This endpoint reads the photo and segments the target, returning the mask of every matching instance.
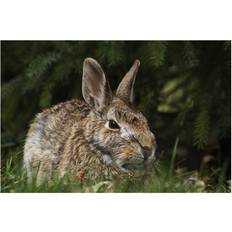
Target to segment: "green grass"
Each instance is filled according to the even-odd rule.
[[[230,192],[230,186],[225,182],[223,170],[204,170],[200,173],[196,171],[188,172],[182,172],[174,169],[175,153],[175,148],[178,143],[178,139],[172,153],[172,157],[171,161],[165,160],[160,161],[159,168],[148,177],[133,181],[128,179],[120,180],[104,181],[94,182],[90,180],[83,185],[78,182],[72,182],[68,176],[61,178],[56,178],[51,182],[45,181],[41,186],[36,186],[34,179],[30,184],[28,183],[25,171],[22,167],[22,157],[23,155],[21,151],[17,152],[16,151],[8,153],[2,160],[1,177],[1,192]],[[216,178],[219,181],[215,181]]]

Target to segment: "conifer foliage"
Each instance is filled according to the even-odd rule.
[[[212,138],[218,142],[220,138],[230,136],[230,75],[231,63],[230,56],[231,48],[230,41],[93,41],[33,41],[23,42],[3,41],[1,45],[2,57],[1,71],[2,81],[1,91],[2,107],[2,146],[9,144],[19,145],[23,143],[28,126],[36,113],[59,102],[74,98],[81,98],[81,81],[83,60],[87,57],[93,57],[101,63],[110,81],[112,88],[115,89],[122,77],[129,68],[135,59],[140,59],[141,65],[136,83],[136,103],[148,118],[152,128],[160,141],[174,141],[178,135],[180,142],[203,150]],[[172,118],[171,124],[167,115]]]

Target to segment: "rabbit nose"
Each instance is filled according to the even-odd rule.
[[[144,146],[143,148],[142,146],[142,151],[144,158],[144,160],[147,160],[152,153],[152,149],[150,147],[146,146]]]

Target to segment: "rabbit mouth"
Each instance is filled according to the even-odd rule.
[[[122,164],[120,166],[121,169],[126,172],[131,171],[140,171],[148,169],[152,166],[154,165],[155,161],[155,159],[150,159],[152,160],[148,160],[141,162],[135,162],[137,163],[133,162],[129,163],[129,162]]]
[[[122,168],[126,170],[143,170],[145,168],[145,164],[143,163],[135,163],[137,164],[133,163],[126,163],[122,165]]]

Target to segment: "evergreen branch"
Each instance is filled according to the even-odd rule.
[[[144,49],[145,53],[144,55],[146,63],[147,63],[151,66],[153,66],[156,68],[157,68],[162,65],[163,65],[165,61],[165,57],[167,48],[167,42],[161,41],[163,42],[155,41],[157,42],[152,42],[148,43]]]
[[[13,94],[15,90],[16,91],[21,86],[22,82],[22,77],[20,76],[18,76],[14,78],[10,81],[2,85],[1,92],[1,96],[2,100],[5,100],[6,99]]]
[[[26,76],[29,78],[38,78],[42,76],[48,69],[51,65],[57,61],[61,57],[59,53],[52,52],[45,54],[46,55],[36,57],[30,64],[26,72]]]
[[[30,90],[34,90],[38,88],[41,84],[42,85],[41,77],[46,73],[51,66],[53,64],[58,61],[61,57],[60,53],[56,53],[52,52],[50,53],[48,53],[43,56],[39,56],[34,59],[30,64],[27,70],[26,71],[26,81],[24,84],[23,92],[26,92]]]
[[[191,68],[195,67],[199,64],[199,60],[197,56],[197,52],[193,45],[190,41],[186,41],[188,42],[185,42],[184,51],[184,60],[188,67]]]
[[[209,136],[210,122],[209,114],[207,109],[202,109],[197,116],[194,126],[193,137],[194,135],[194,145],[198,147],[200,149],[204,148],[207,145]]]
[[[106,42],[100,44],[96,51],[97,57],[98,57],[102,60],[106,60],[108,65],[109,66],[113,66],[118,64],[122,61],[124,56],[123,55],[123,42]]]

